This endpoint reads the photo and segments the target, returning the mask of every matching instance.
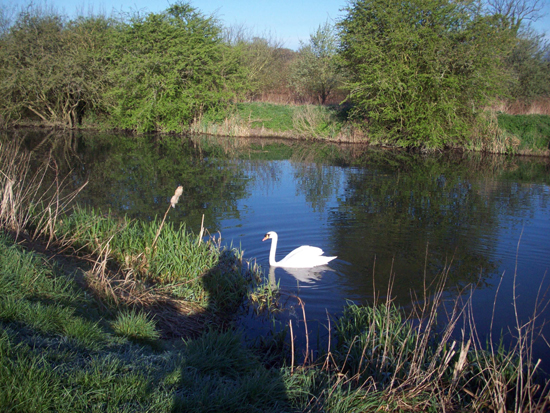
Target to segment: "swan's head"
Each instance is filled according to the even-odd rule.
[[[269,231],[271,232],[266,233],[263,239],[261,240],[264,241],[270,239],[276,238],[277,236],[277,234],[273,231]]]

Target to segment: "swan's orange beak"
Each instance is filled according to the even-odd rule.
[[[262,240],[263,241],[264,241],[270,238],[268,234],[266,234]]]

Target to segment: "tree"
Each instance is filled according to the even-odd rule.
[[[15,122],[22,118],[37,118],[46,123],[71,127],[78,125],[85,110],[96,108],[101,105],[107,64],[103,53],[106,40],[106,35],[113,23],[108,19],[101,17],[82,18],[69,22],[62,16],[53,11],[30,6],[19,14],[13,25],[5,32],[0,41],[0,91],[3,98],[0,102],[0,108],[3,124]]]
[[[542,17],[543,0],[485,0],[485,12],[489,15],[498,15],[503,17],[509,26],[517,32],[525,23],[535,21]]]
[[[543,35],[536,33],[530,25],[542,17],[543,0],[486,0],[483,12],[488,15],[500,16],[503,26],[510,28],[516,35],[514,48],[505,61],[513,76],[513,81],[510,85],[510,97],[526,101],[550,94],[550,62],[548,58],[550,54],[550,46]]]
[[[257,97],[275,93],[281,94],[286,92],[288,88],[288,83],[289,71],[288,67],[295,54],[292,50],[284,48],[282,42],[277,39],[272,35],[268,33],[261,36],[256,35],[241,25],[228,27],[224,31],[224,38],[238,56],[239,64],[246,75],[246,84],[249,97]]]
[[[357,0],[350,2],[345,18],[339,23],[342,63],[349,73],[349,98],[354,105],[352,114],[366,122],[369,133],[390,140],[399,145],[435,147],[450,146],[469,138],[483,108],[491,98],[503,94],[507,85],[508,75],[503,68],[503,60],[509,53],[513,45],[513,33],[501,25],[498,18],[471,13],[467,3],[447,0],[412,0],[408,1]]]
[[[320,104],[325,104],[326,100],[337,87],[342,78],[338,72],[336,64],[337,44],[337,40],[332,26],[327,21],[324,25],[320,25],[315,33],[311,34],[308,44],[301,43],[298,57],[292,65],[291,84],[300,95],[304,96],[312,96],[316,98]]]
[[[176,3],[168,8],[166,12],[135,17],[122,28],[112,49],[111,57],[115,66],[110,76],[115,85],[111,93],[113,119],[120,127],[142,131],[180,131],[206,110],[222,106],[235,97],[241,74],[236,60],[227,58],[229,46],[223,42],[220,25],[213,17],[206,17],[186,3]]]
[[[546,97],[550,96],[550,45],[544,40],[543,36],[528,30],[518,33],[516,44],[510,56],[506,59],[506,63],[512,72],[514,77],[514,81],[510,87],[510,97],[526,101],[535,99],[539,97]]]

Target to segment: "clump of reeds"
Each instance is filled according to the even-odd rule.
[[[22,231],[32,232],[32,237],[47,236],[50,243],[54,236],[53,229],[61,214],[66,213],[72,202],[81,190],[86,186],[87,182],[74,191],[66,192],[66,178],[59,177],[55,163],[51,157],[46,157],[33,172],[31,165],[31,153],[22,151],[16,141],[9,143],[0,143],[0,225],[7,230],[15,232],[17,238]],[[54,169],[55,177],[51,183],[46,184],[46,175],[50,169]]]
[[[167,221],[162,226],[156,222],[131,221],[126,218],[116,218],[109,215],[103,215],[76,207],[72,214],[64,219],[56,228],[59,243],[63,244],[97,259],[91,279],[103,286],[103,295],[112,301],[122,294],[121,288],[125,289],[133,301],[144,300],[146,295],[156,297],[153,301],[160,302],[153,293],[162,296],[167,293],[176,299],[185,300],[193,309],[193,304],[216,311],[234,309],[240,305],[248,292],[247,286],[257,281],[257,276],[252,269],[246,269],[237,250],[231,250],[221,247],[219,238],[211,237],[202,243],[202,233],[197,236],[187,231],[184,225],[177,227]],[[109,263],[120,271],[114,273],[106,271]],[[155,287],[145,288],[145,284]]]
[[[116,319],[112,324],[113,329],[116,333],[133,341],[144,343],[153,343],[161,336],[157,330],[155,321],[149,317],[144,312],[128,311],[123,311],[118,314]]]
[[[214,121],[208,120],[203,117],[195,118],[190,127],[190,131],[193,133],[197,133],[221,136],[240,137],[246,137],[251,135],[253,130],[251,125],[255,121],[249,117],[248,119],[243,118],[238,114],[231,114],[223,119],[222,121]]]
[[[360,411],[445,411],[546,412],[550,404],[550,385],[537,381],[540,361],[532,361],[532,345],[540,327],[537,322],[541,304],[537,302],[534,316],[528,322],[517,320],[515,343],[508,347],[502,345],[494,347],[491,336],[487,342],[477,332],[469,298],[463,303],[457,298],[452,307],[445,325],[438,324],[438,314],[442,311],[446,274],[442,274],[433,293],[426,294],[411,311],[405,312],[394,305],[391,298],[364,307],[349,303],[335,325],[336,346],[329,343],[327,351],[315,364],[294,369],[292,361],[290,371],[312,395],[301,400],[311,411],[335,409],[340,412],[349,409]],[[390,288],[386,297],[392,297]]]
[[[295,109],[292,116],[293,126],[298,136],[311,139],[326,138],[335,138],[339,133],[342,126],[341,122],[336,122],[334,113],[322,106],[312,105],[304,105]]]

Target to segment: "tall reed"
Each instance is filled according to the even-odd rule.
[[[390,287],[387,293],[387,299],[381,302],[377,299],[370,305],[362,307],[349,302],[335,324],[336,345],[328,347],[326,354],[322,355],[313,370],[308,366],[303,372],[294,370],[294,374],[303,375],[302,380],[313,380],[310,390],[313,394],[308,403],[308,411],[315,411],[333,406],[335,412],[351,408],[361,411],[401,411],[544,412],[550,407],[550,390],[547,377],[545,383],[540,380],[540,361],[532,360],[532,346],[541,326],[540,314],[547,302],[542,299],[535,304],[533,317],[526,321],[516,320],[516,336],[511,345],[505,346],[503,340],[496,346],[491,335],[488,340],[477,331],[471,304],[471,292],[464,290],[465,300],[457,298],[451,306],[444,302],[447,271],[443,272],[437,283],[406,312],[393,304]],[[443,310],[448,312],[448,318],[442,324],[440,314]]]
[[[87,181],[75,190],[66,192],[67,182],[67,177],[60,177],[55,161],[51,157],[47,157],[42,160],[38,168],[33,171],[31,167],[31,153],[21,150],[19,145],[15,140],[8,143],[0,143],[0,225],[7,230],[15,232],[17,238],[22,231],[31,232],[33,237],[42,236],[47,236],[50,243],[53,238],[53,229],[60,215],[68,212],[69,207],[77,195],[87,185]],[[50,169],[54,171],[54,180],[50,183],[46,184],[46,176]]]

